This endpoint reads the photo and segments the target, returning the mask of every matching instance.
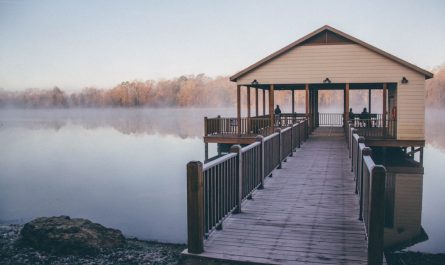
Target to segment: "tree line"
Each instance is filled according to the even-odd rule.
[[[8,91],[0,88],[0,107],[37,108],[97,107],[232,107],[236,105],[236,84],[229,81],[229,76],[209,77],[203,74],[177,77],[172,79],[137,81],[125,81],[109,89],[101,89],[93,87],[87,87],[77,92],[68,93],[57,87],[50,89],[27,89],[23,91]],[[426,81],[426,102],[428,106],[445,107],[445,65],[435,70],[435,77]],[[342,93],[332,94],[321,92],[319,103],[327,106],[341,103],[343,99]],[[290,91],[284,91],[275,94],[275,100],[276,104],[290,105]],[[304,94],[299,91],[296,95],[296,105],[305,104]],[[366,90],[356,96],[358,101],[366,99]],[[246,106],[246,95],[242,93],[242,103]],[[254,93],[251,93],[253,103]]]

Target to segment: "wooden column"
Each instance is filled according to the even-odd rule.
[[[237,87],[237,132],[240,137],[241,134],[241,87],[239,84]]]
[[[386,123],[387,107],[387,85],[385,82],[383,85],[383,91],[382,95],[383,101],[383,113],[382,117],[383,121],[383,127],[386,127]]]
[[[295,112],[295,91],[296,90],[292,89],[292,114],[296,113]]]
[[[310,116],[309,97],[309,84],[305,84],[305,101],[306,117],[308,118]],[[311,121],[309,121],[309,125],[308,127],[312,126],[311,125]]]
[[[259,114],[259,108],[258,103],[259,105],[258,98],[258,87],[256,87],[255,90],[255,109],[256,111],[255,114],[257,118]]]
[[[368,89],[368,111],[371,115],[371,98],[372,92],[371,94],[371,89]]]
[[[266,102],[265,104],[266,100],[265,102],[266,96],[265,89],[263,89],[262,92],[263,98],[262,96],[263,105],[262,103],[263,109],[263,116],[267,115],[266,114]]]
[[[204,235],[204,206],[203,169],[203,164],[199,161],[192,161],[187,164],[187,210],[188,244],[188,252],[196,254],[202,253],[204,249],[203,241]]]
[[[350,84],[348,83],[346,83],[344,93],[344,126],[347,126],[347,122],[349,118],[348,116],[349,108],[349,92]]]
[[[273,128],[274,124],[274,85],[272,84],[269,89],[269,115],[270,123]]]
[[[250,133],[251,111],[251,99],[250,90],[250,86],[247,86],[247,133]]]
[[[250,118],[251,116],[251,99],[250,90],[250,86],[247,86],[247,95],[246,93],[247,99],[247,117]]]

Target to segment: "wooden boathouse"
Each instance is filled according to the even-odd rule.
[[[205,118],[204,142],[230,145],[230,152],[205,163],[192,161],[187,166],[188,248],[183,253],[190,264],[226,261],[261,264],[384,264],[385,199],[386,171],[385,166],[376,164],[372,149],[391,147],[401,148],[405,155],[413,157],[419,151],[418,164],[423,161],[425,104],[424,99],[424,80],[433,77],[431,73],[329,26],[323,26],[232,76],[230,80],[237,83],[237,117]],[[382,110],[359,117],[348,115],[350,90],[382,91]],[[341,90],[343,94],[343,113],[319,113],[318,94],[320,90]],[[292,111],[274,115],[274,94],[284,90],[290,90]],[[295,113],[295,90],[305,90],[305,113]],[[246,92],[246,114],[242,115],[241,93]],[[251,93],[255,93],[255,114],[251,114]]]

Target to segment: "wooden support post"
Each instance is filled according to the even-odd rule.
[[[349,94],[350,84],[348,83],[346,83],[344,95],[344,126],[346,126],[349,119],[348,115],[349,113]]]
[[[207,136],[208,136],[209,132],[208,134],[208,118],[206,117],[204,117],[204,135]]]
[[[372,92],[370,88],[368,90],[368,112],[371,114],[372,113],[371,108],[372,103],[371,100]]]
[[[306,114],[306,118],[309,119],[310,119],[310,115],[309,98],[309,84],[305,84],[305,104]],[[309,121],[309,127],[311,123],[310,120]]]
[[[203,164],[199,161],[192,161],[187,164],[187,215],[188,237],[188,252],[196,254],[202,253],[204,250],[203,237],[204,239],[204,202],[203,200],[204,196],[203,191]]]
[[[242,194],[242,185],[243,181],[242,170],[242,154],[241,149],[242,149],[240,145],[232,145],[230,149],[230,153],[237,153],[237,177],[236,186],[237,184],[236,191],[236,196],[235,200],[236,208],[233,213],[239,213],[241,212]]]
[[[263,111],[263,116],[267,115],[266,114],[266,96],[265,89],[262,89],[262,95],[263,95],[262,99],[263,105],[262,103]]]
[[[424,147],[420,147],[420,151],[419,160],[420,163],[423,167],[423,158],[424,154],[423,156],[424,151]]]
[[[255,90],[255,111],[256,109],[255,114],[257,118],[259,114],[259,107],[258,92],[258,87],[256,87]]]
[[[279,141],[279,162],[278,169],[281,169],[282,167],[282,152],[283,148],[282,143],[282,137],[281,128],[276,128],[275,131],[276,132],[278,133]]]
[[[368,247],[368,264],[377,265],[383,264],[384,231],[385,196],[386,172],[385,167],[378,165],[373,167],[371,174],[370,204],[369,215]]]
[[[269,115],[270,119],[271,127],[274,127],[275,125],[274,108],[274,85],[272,84],[269,89]]]
[[[296,90],[292,89],[292,115],[295,115],[295,91]]]
[[[247,133],[250,134],[251,116],[251,99],[250,86],[247,86],[247,118]]]
[[[317,89],[315,90],[314,91],[314,113],[315,113],[314,117],[316,121],[315,123],[317,128],[318,126],[319,128],[319,119],[318,102],[318,89]]]
[[[238,136],[241,136],[241,86],[239,85],[237,85],[237,130]]]
[[[387,84],[385,83],[383,83],[383,91],[382,95],[383,101],[383,112],[382,116],[383,128],[383,135],[385,136],[387,135],[387,131],[386,127],[387,127],[386,123],[387,117]]]
[[[209,160],[208,159],[208,142],[205,142],[205,161]]]
[[[260,156],[261,163],[260,168],[260,186],[257,188],[259,189],[263,189],[264,187],[265,168],[264,159],[265,154],[264,153],[264,138],[261,134],[256,137],[256,141],[261,143],[260,148],[261,155]]]
[[[247,98],[247,117],[250,118],[251,116],[251,97],[250,88],[251,87],[247,86],[247,90],[246,94]]]

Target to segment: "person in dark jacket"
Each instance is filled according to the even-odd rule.
[[[367,113],[367,108],[366,109],[365,107],[360,115],[360,120],[363,121],[364,126],[367,127],[368,127],[370,123],[369,122],[369,118],[370,116],[368,112]]]
[[[275,112],[275,116],[276,122],[280,127],[281,125],[281,118],[280,120],[281,116],[280,118],[281,114],[281,110],[279,106],[280,105],[276,105],[275,111],[273,112]]]

